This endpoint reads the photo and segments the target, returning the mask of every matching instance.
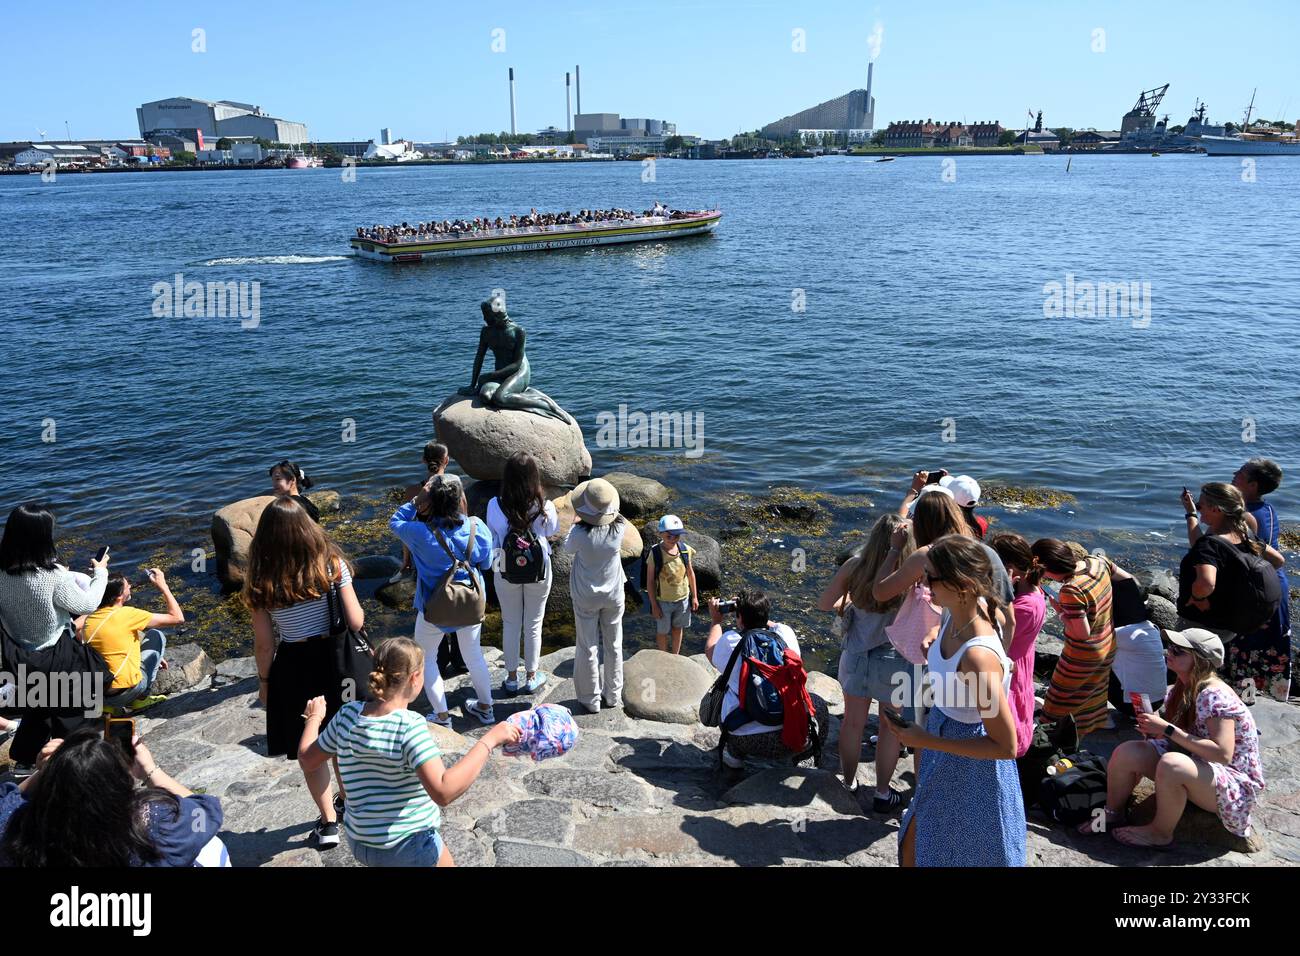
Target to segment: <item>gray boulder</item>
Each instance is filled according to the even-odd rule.
[[[1166,569],[1153,567],[1144,570],[1136,575],[1139,581],[1145,588],[1149,596],[1153,594],[1161,597],[1170,602],[1176,601],[1179,587],[1176,574]]]
[[[390,555],[366,555],[351,561],[353,577],[357,579],[389,579],[401,570],[401,559]]]
[[[482,480],[500,480],[506,460],[518,451],[527,451],[537,460],[543,483],[552,486],[573,486],[590,474],[591,458],[585,446],[581,430],[577,425],[521,411],[495,409],[484,406],[480,399],[452,395],[433,412],[433,421],[438,440],[446,444],[452,457],[469,476]]]
[[[717,540],[700,532],[687,530],[683,536],[684,540],[695,552],[692,558],[698,586],[701,591],[715,590],[720,586],[721,576],[721,546]],[[649,548],[659,541],[658,520],[646,521],[641,527],[640,533],[645,548]]]
[[[614,472],[603,476],[619,493],[621,513],[630,519],[660,518],[673,495],[672,491],[658,481],[624,472]]]
[[[810,694],[818,696],[826,701],[829,713],[834,716],[842,716],[844,712],[844,696],[842,688],[838,680],[818,671],[808,671],[807,689]]]
[[[184,643],[168,646],[164,657],[168,664],[168,669],[159,671],[149,691],[150,694],[173,694],[193,688],[215,672],[216,666],[201,647],[192,643]]]
[[[273,495],[261,495],[232,503],[218,510],[213,517],[211,532],[216,552],[218,579],[228,588],[236,589],[243,585],[248,559],[248,551],[262,511],[274,499]]]
[[[699,721],[699,702],[714,682],[708,672],[689,658],[653,649],[646,649],[638,652],[625,663],[623,696],[624,706],[629,716],[668,723],[693,724]]]
[[[341,495],[337,491],[330,489],[322,489],[320,490],[307,492],[305,496],[322,513],[337,512],[341,510]]]
[[[1175,605],[1172,600],[1166,598],[1154,592],[1148,594],[1146,604],[1149,620],[1160,628],[1173,629],[1177,628],[1178,613]]]

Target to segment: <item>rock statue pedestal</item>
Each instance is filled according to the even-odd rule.
[[[469,476],[479,480],[500,480],[506,460],[519,451],[527,452],[536,459],[544,486],[570,487],[589,476],[592,462],[578,425],[520,410],[495,408],[485,405],[481,398],[451,395],[433,411],[433,422],[437,440],[446,445],[450,455]]]

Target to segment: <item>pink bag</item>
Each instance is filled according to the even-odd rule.
[[[917,583],[907,593],[892,623],[885,628],[887,638],[897,651],[910,663],[920,665],[926,663],[926,654],[921,648],[936,637],[942,616],[941,610],[933,605],[929,587],[923,583]]]

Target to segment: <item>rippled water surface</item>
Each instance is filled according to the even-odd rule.
[[[1179,488],[1230,475],[1242,458],[1263,453],[1300,468],[1300,345],[1296,345],[1300,161],[1260,158],[1251,184],[1234,158],[1074,157],[1005,157],[958,159],[950,183],[938,158],[880,164],[853,158],[744,162],[660,161],[647,184],[640,163],[361,169],[350,184],[335,170],[61,176],[51,185],[34,176],[0,177],[7,240],[0,249],[0,299],[5,343],[0,408],[0,504],[49,499],[75,529],[165,536],[167,526],[200,523],[219,505],[263,489],[267,465],[289,455],[342,492],[373,492],[412,478],[439,399],[468,380],[480,323],[477,305],[495,287],[506,288],[511,313],[526,329],[537,384],[581,422],[599,472],[628,450],[595,448],[597,413],[618,409],[703,411],[706,455],[682,467],[678,483],[700,493],[786,484],[893,499],[913,467],[942,465],[989,480],[1048,486],[1076,494],[1079,504],[1034,517],[1041,530],[1069,530],[1072,523],[1158,535],[1181,531]],[[656,198],[681,208],[720,203],[726,216],[716,235],[674,242],[391,267],[350,257],[345,238],[358,224],[596,206],[648,207]],[[260,282],[260,326],[244,330],[237,319],[154,317],[154,283],[186,279]],[[1151,320],[1043,317],[1044,283],[1075,280],[1150,283]],[[1275,498],[1286,519],[1300,513],[1294,478]],[[355,421],[355,442],[342,441],[343,419]]]

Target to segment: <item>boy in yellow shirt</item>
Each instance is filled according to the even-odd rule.
[[[104,701],[106,707],[139,709],[157,702],[157,698],[143,697],[159,671],[168,667],[163,658],[166,645],[165,635],[158,629],[184,623],[184,614],[169,588],[161,569],[153,568],[147,571],[149,581],[159,590],[167,605],[166,612],[160,614],[127,606],[132,593],[129,581],[120,573],[110,573],[100,608],[86,617],[81,634],[83,641],[96,649],[106,661],[111,679]]]
[[[690,626],[692,612],[698,610],[698,599],[696,579],[691,558],[694,552],[682,539],[685,531],[681,518],[670,514],[662,517],[658,525],[661,541],[653,546],[646,558],[646,589],[649,595],[650,609],[656,623],[656,642],[660,650],[668,651],[668,638],[671,631],[673,655],[680,653],[684,629]]]

